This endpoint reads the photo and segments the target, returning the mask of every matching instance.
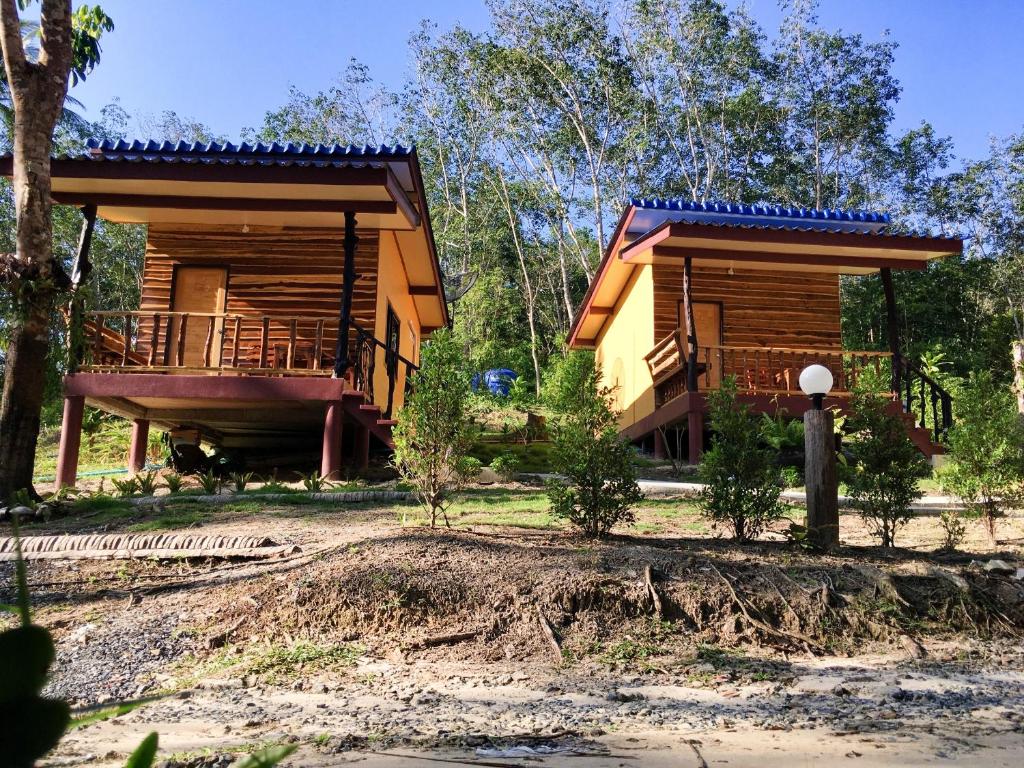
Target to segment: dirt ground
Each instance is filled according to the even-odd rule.
[[[606,542],[590,543],[556,527],[531,488],[512,488],[471,495],[456,509],[453,531],[431,531],[416,523],[414,506],[238,503],[214,506],[178,502],[134,509],[98,509],[81,517],[28,525],[25,534],[184,530],[230,535],[257,533],[301,550],[269,561],[30,561],[29,569],[36,619],[55,633],[59,653],[50,690],[85,712],[123,700],[154,699],[130,712],[72,731],[48,764],[117,766],[147,732],[157,730],[166,766],[220,766],[263,745],[297,743],[289,766],[416,765],[736,766],[973,764],[980,767],[1020,765],[1024,748],[1024,586],[1015,574],[987,573],[982,564],[997,558],[1016,568],[1024,562],[1024,520],[1000,520],[1000,546],[990,552],[978,523],[969,521],[965,552],[937,554],[941,533],[937,517],[919,517],[903,530],[894,553],[871,547],[869,533],[855,516],[842,517],[843,549],[826,557],[807,553],[776,534],[743,548],[716,538],[687,501],[645,502],[636,525]],[[2,563],[0,601],[10,601],[10,567]]]

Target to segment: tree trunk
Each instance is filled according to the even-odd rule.
[[[31,490],[35,448],[38,435],[49,344],[49,327],[56,294],[53,268],[50,159],[53,131],[65,100],[72,59],[71,0],[43,0],[40,19],[40,52],[37,61],[28,61],[23,46],[16,0],[0,0],[0,25],[3,54],[14,112],[13,186],[17,223],[14,287],[21,299],[15,302],[20,320],[13,325],[0,410],[0,502],[22,488]]]
[[[1018,412],[1024,415],[1024,340],[1019,340],[1012,343],[1012,352],[1014,371],[1015,390],[1017,398]]]

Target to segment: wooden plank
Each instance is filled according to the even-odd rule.
[[[398,204],[391,200],[347,200],[325,199],[260,198],[157,195],[114,194],[79,192],[54,192],[51,196],[55,203],[70,205],[93,205],[105,207],[162,208],[181,210],[213,210],[271,212],[307,212],[342,213],[348,209],[363,213],[395,214],[398,210]]]

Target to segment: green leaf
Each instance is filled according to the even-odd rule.
[[[100,722],[126,714],[144,705],[163,698],[165,696],[153,696],[127,702],[122,702],[109,707],[105,707],[74,718],[68,728],[77,729],[96,722]]]
[[[132,754],[125,765],[125,768],[150,768],[154,761],[158,745],[158,734],[152,731],[141,743]]]
[[[297,745],[282,745],[267,748],[253,753],[245,758],[234,767],[236,768],[272,768],[275,766],[297,749]]]

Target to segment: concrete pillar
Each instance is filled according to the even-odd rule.
[[[328,403],[325,419],[322,445],[321,476],[331,480],[337,480],[341,478],[341,449],[344,409],[341,401],[333,401]]]
[[[84,410],[84,396],[69,396],[65,398],[57,464],[56,488],[74,487],[76,483]]]
[[[355,438],[355,462],[357,471],[364,472],[368,469],[369,461],[370,439],[370,430],[364,426],[358,426]]]
[[[653,436],[654,441],[653,450],[653,455],[655,459],[662,460],[668,458],[664,436],[661,429],[655,429]]]
[[[699,464],[702,455],[703,449],[704,413],[699,410],[690,410],[687,415],[688,445],[688,462],[691,464]]]
[[[145,467],[148,450],[149,423],[148,419],[135,419],[132,424],[131,437],[128,461],[128,472],[133,473],[141,472]]]
[[[804,413],[805,435],[805,480],[807,504],[807,519],[808,537],[819,549],[828,550],[838,546],[839,540],[838,486],[836,470],[836,458],[833,415],[831,411],[812,409]]]

